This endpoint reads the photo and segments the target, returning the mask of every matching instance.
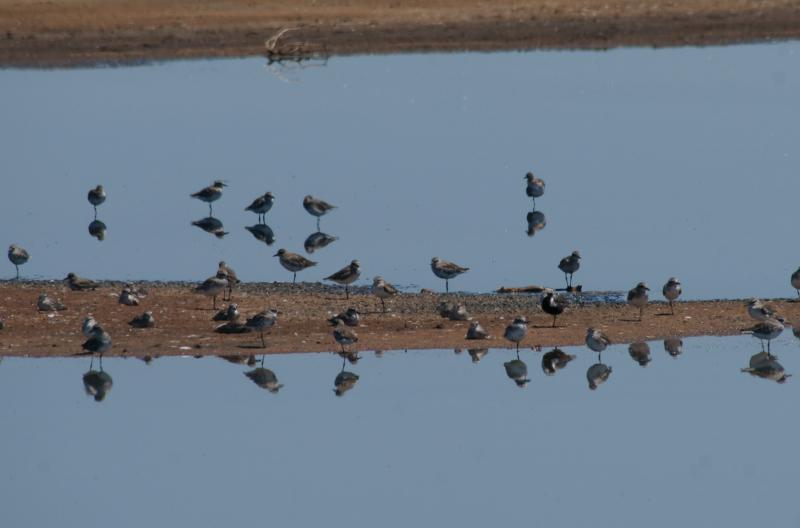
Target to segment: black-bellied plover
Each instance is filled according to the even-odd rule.
[[[212,309],[216,310],[216,298],[228,288],[228,283],[227,279],[215,276],[207,278],[202,284],[194,288],[194,292],[208,297],[212,297]]]
[[[254,330],[258,330],[260,333],[262,348],[266,347],[264,336],[264,330],[273,327],[277,321],[277,316],[278,314],[276,310],[265,310],[260,312],[252,317],[247,319],[245,325]]]
[[[431,268],[434,274],[439,278],[445,279],[446,283],[446,292],[449,292],[449,280],[470,270],[470,268],[463,267],[451,262],[440,259],[437,257],[433,257],[431,261]]]
[[[280,263],[284,268],[293,273],[293,280],[292,284],[296,284],[296,276],[297,272],[304,270],[317,264],[316,262],[308,260],[300,254],[289,252],[284,249],[280,249],[274,256],[279,257]]]
[[[372,289],[372,293],[380,299],[382,306],[382,312],[386,314],[385,300],[398,294],[399,292],[392,284],[388,283],[380,276],[376,276],[373,281]]]
[[[534,209],[535,207],[535,198],[540,197],[544,194],[545,190],[545,183],[542,179],[535,177],[532,172],[528,172],[524,178],[527,183],[526,188],[526,192],[527,196],[532,198]]]
[[[358,327],[360,320],[360,314],[357,309],[350,307],[345,311],[338,314],[327,320],[331,325],[335,326],[341,322],[348,326],[353,327]]]
[[[66,310],[66,306],[57,299],[50,298],[46,293],[41,293],[38,298],[37,303],[37,307],[39,311],[44,312],[52,312]]]
[[[85,337],[89,338],[94,327],[98,325],[97,321],[93,316],[89,315],[90,316],[86,316],[82,324],[82,332]]]
[[[481,340],[489,338],[489,334],[481,325],[478,321],[471,321],[465,337],[465,339],[470,340]]]
[[[231,299],[233,286],[241,282],[238,278],[237,274],[232,268],[227,265],[225,261],[220,261],[218,264],[218,270],[216,276],[219,278],[225,278],[228,282],[228,286],[227,290],[228,294],[227,299],[223,297],[223,301],[230,301]]]
[[[581,257],[578,250],[572,252],[569,256],[562,258],[557,266],[565,275],[565,282],[568,289],[572,286],[573,274],[579,270]]]
[[[772,318],[776,315],[774,309],[770,306],[768,306],[758,299],[753,299],[746,304],[748,315],[753,319],[757,321],[765,321],[768,319]]]
[[[441,301],[437,308],[439,315],[452,321],[465,321],[471,319],[471,318],[466,308],[463,304],[445,301]]]
[[[118,298],[118,303],[128,306],[137,306],[141,303],[139,299],[133,292],[130,287],[125,287],[121,292]]]
[[[209,216],[213,215],[212,203],[222,196],[223,188],[228,185],[217,179],[213,184],[200,190],[190,195],[192,197],[208,203],[209,207]]]
[[[317,218],[317,231],[320,231],[320,217],[326,214],[337,207],[322,200],[315,198],[310,195],[306,195],[303,200],[303,206],[307,212]]]
[[[542,355],[541,367],[544,373],[549,376],[554,375],[557,371],[566,367],[570,361],[574,360],[576,356],[574,355],[568,354],[557,348],[556,348]]]
[[[671,357],[675,358],[681,354],[682,354],[682,348],[683,344],[682,339],[675,337],[672,337],[664,339],[663,344],[665,350]]]
[[[267,225],[262,223],[260,224],[256,224],[252,226],[245,226],[245,229],[251,233],[255,239],[265,243],[266,245],[271,246],[275,241],[275,236],[273,230]]]
[[[649,287],[643,282],[639,282],[635,287],[628,292],[627,299],[628,304],[639,309],[639,321],[643,320],[642,319],[644,309],[647,304],[649,299],[648,295]]]
[[[279,383],[277,377],[273,371],[262,366],[250,371],[244,373],[244,375],[254,382],[257,386],[274,394],[278,393],[283,384]]]
[[[93,205],[94,210],[95,220],[97,217],[97,206],[102,204],[106,199],[106,194],[102,185],[98,185],[93,189],[88,192],[87,198],[90,204]]]
[[[257,214],[260,221],[265,222],[265,215],[270,210],[274,203],[274,195],[270,192],[266,192],[265,194],[255,199],[249,206],[245,208],[245,211],[251,211]]]
[[[640,341],[629,344],[629,354],[633,360],[637,362],[642,367],[646,367],[652,360],[649,346],[645,341]]]
[[[749,367],[741,369],[741,371],[763,379],[768,379],[781,384],[787,381],[791,374],[786,374],[783,366],[777,361],[777,357],[763,351],[751,356],[749,363]]]
[[[587,331],[585,339],[586,345],[592,350],[599,353],[605,350],[611,342],[609,338],[601,331],[590,327]]]
[[[323,280],[328,280],[345,286],[346,299],[349,299],[349,293],[348,286],[359,278],[360,274],[360,265],[358,260],[352,260],[350,264],[344,267],[338,271],[327,277]]]
[[[112,342],[109,334],[98,325],[95,325],[90,332],[88,339],[82,344],[82,349],[86,352],[92,354],[96,353],[98,354],[102,354],[108,351],[112,347]]]
[[[19,266],[23,265],[28,261],[30,257],[28,252],[23,248],[17,245],[11,244],[8,250],[8,258],[15,267],[16,269],[16,279],[19,280]]]
[[[135,317],[127,323],[134,328],[144,329],[145,328],[151,328],[155,326],[155,319],[153,315],[152,311],[146,311],[140,315]]]
[[[559,296],[556,296],[553,290],[547,289],[545,294],[541,300],[541,308],[546,313],[553,316],[553,320],[552,327],[555,328],[558,315],[564,312],[568,304],[566,300]]]
[[[662,290],[663,295],[667,300],[670,306],[671,314],[674,314],[674,301],[681,295],[682,291],[682,286],[679,280],[674,277],[670,277],[663,287]]]
[[[517,357],[517,358],[503,364],[504,366],[507,377],[514,381],[518,387],[523,388],[529,383],[527,365]]]
[[[90,279],[84,278],[77,276],[75,273],[71,272],[62,280],[66,281],[69,288],[74,291],[94,290],[99,287],[99,283]]]
[[[307,253],[312,254],[317,250],[325,247],[339,239],[337,237],[317,231],[309,235],[304,242],[304,248]]]
[[[526,214],[527,228],[526,233],[529,237],[533,237],[537,233],[545,228],[547,224],[546,217],[544,213],[540,211],[531,211]]]
[[[790,281],[793,288],[795,288],[799,299],[800,297],[800,268],[799,268],[794,272],[793,272],[790,278]]]
[[[236,321],[240,317],[240,313],[238,309],[238,304],[234,303],[229,303],[227,307],[221,310],[215,314],[212,318],[213,321]]]
[[[333,336],[335,340],[342,348],[342,352],[345,352],[344,346],[356,343],[358,340],[358,336],[356,332],[346,327],[343,322],[340,321],[334,329],[333,332]]]
[[[245,322],[238,318],[233,320],[225,322],[224,324],[217,326],[214,330],[214,332],[224,334],[240,334],[249,333],[254,330],[250,327],[246,326]]]
[[[612,371],[611,367],[601,362],[599,362],[590,366],[586,375],[590,390],[595,390],[601,384],[607,381]]]
[[[749,333],[760,340],[763,352],[764,346],[764,341],[767,341],[767,352],[770,352],[770,344],[771,340],[779,336],[782,332],[785,325],[789,325],[785,321],[775,318],[770,318],[758,323],[752,327],[742,330],[743,333]]]
[[[523,316],[517,316],[505,329],[504,334],[504,338],[514,343],[518,352],[520,343],[526,337],[527,331],[527,319]]]

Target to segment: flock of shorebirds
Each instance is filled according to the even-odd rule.
[[[216,312],[218,295],[230,303],[211,318],[223,324],[216,327],[215,332],[227,334],[259,332],[261,347],[267,347],[263,333],[277,324],[279,312],[273,309],[264,310],[249,317],[242,317],[237,304],[230,302],[233,289],[240,281],[233,269],[221,260],[216,273],[193,290],[212,299],[212,309]],[[761,340],[763,351],[751,358],[750,366],[742,371],[782,383],[789,377],[770,352],[770,341],[778,336],[789,323],[761,301],[754,299],[747,304],[747,313],[757,322],[753,327],[742,330]],[[503,337],[516,346],[517,359],[505,363],[507,375],[522,388],[528,383],[527,366],[519,358],[519,349],[528,332],[528,320],[523,316],[517,316],[504,330]],[[587,370],[588,386],[594,390],[610,376],[612,369],[601,361],[599,356],[611,343],[610,339],[598,329],[588,327],[585,338],[587,347],[598,354],[598,362]],[[342,357],[354,357],[344,348],[357,342],[359,337],[353,328],[358,326],[360,314],[355,308],[349,308],[328,321],[333,325],[332,337],[341,347]],[[83,321],[82,332],[86,339],[82,346],[84,353],[101,355],[112,347],[112,339],[91,314]],[[557,319],[568,307],[568,301],[550,288],[544,288],[540,300],[541,311],[553,317],[552,326],[556,327]],[[349,286],[359,279],[361,272],[359,260],[352,260],[349,264],[323,279],[344,286],[345,299],[349,299]],[[445,291],[449,293],[449,281],[470,269],[434,256],[430,264],[433,275],[445,281]],[[293,274],[293,285],[298,273],[318,263],[282,248],[275,254],[284,268]],[[581,287],[573,287],[573,275],[580,269],[581,255],[577,250],[558,262],[558,267],[564,274],[566,291],[580,294]],[[641,321],[648,302],[650,289],[646,283],[640,282],[627,293],[627,303],[639,311],[637,320]],[[317,234],[324,235],[320,230],[320,218],[337,208],[327,202],[309,195],[303,199],[303,208],[317,220]],[[382,313],[387,313],[386,300],[400,294],[397,288],[379,276],[374,278],[371,291],[381,302]],[[566,366],[574,357],[557,349],[544,356],[542,364],[546,373],[552,373]],[[212,203],[221,197],[226,184],[220,180],[190,196],[208,203],[210,216],[213,212]],[[270,191],[253,201],[245,210],[256,213],[261,223],[276,199]],[[128,283],[120,292],[119,303],[129,306],[138,306],[147,292]],[[674,303],[682,293],[682,285],[677,278],[671,276],[663,286],[662,293],[674,315]],[[443,301],[439,307],[440,314],[453,320],[470,320],[464,305]],[[263,366],[255,372],[253,381],[276,393],[280,386],[274,374]],[[19,267],[27,263],[31,255],[19,245],[10,245],[7,258],[16,267],[16,279],[20,279]],[[98,282],[69,273],[64,280],[70,289],[76,291],[94,290],[99,286]],[[526,194],[534,201],[545,194],[545,182],[529,172],[526,176]],[[59,301],[42,292],[37,301],[38,311],[53,312],[67,308]],[[356,383],[358,376],[343,369],[336,383],[336,392],[339,396]],[[88,192],[87,199],[93,207],[96,221],[98,207],[106,201],[106,192],[101,184]],[[128,322],[134,328],[151,328],[157,323],[151,311],[147,311]],[[490,337],[477,320],[471,320],[466,336],[467,340],[482,340]],[[103,384],[111,381],[90,371],[94,377],[88,381],[87,392],[104,395]],[[790,276],[790,282],[800,298],[800,267]],[[318,247],[323,247],[336,238],[331,238]],[[636,355],[632,344],[631,355]]]

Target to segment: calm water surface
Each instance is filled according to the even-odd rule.
[[[215,271],[217,260],[226,259],[245,280],[268,281],[291,278],[272,256],[280,246],[298,252],[316,224],[300,205],[304,194],[315,194],[340,206],[322,221],[323,230],[341,239],[312,256],[320,266],[300,274],[301,280],[320,280],[356,257],[363,263],[362,283],[379,274],[396,283],[416,287],[442,288],[427,266],[435,255],[473,268],[451,285],[467,291],[489,291],[501,285],[563,284],[557,260],[578,248],[585,258],[575,281],[588,289],[626,290],[642,279],[659,286],[672,274],[683,280],[687,298],[794,295],[787,278],[800,262],[793,238],[800,184],[796,139],[800,134],[800,43],[725,48],[428,55],[334,58],[326,66],[298,72],[287,83],[271,73],[261,59],[178,62],[141,67],[43,71],[1,70],[0,172],[4,182],[1,244],[20,243],[34,256],[22,271],[28,277],[61,278],[69,271],[98,278],[201,280]],[[230,233],[221,241],[189,224],[207,215],[207,206],[187,196],[219,177],[231,184],[213,211]],[[243,227],[257,221],[242,209],[267,189],[278,197],[266,219],[277,239],[272,248],[256,242]],[[529,169],[547,180],[547,194],[536,202],[548,225],[531,239],[525,234],[530,203],[524,193],[523,176]],[[108,230],[104,243],[91,239],[86,228],[93,217],[85,192],[98,183],[104,183],[110,196],[99,212]],[[7,261],[0,274],[12,277],[14,269]]]
[[[465,352],[435,351],[368,353],[346,369],[361,376],[356,385],[340,399],[331,390],[343,361],[333,353],[268,356],[265,363],[285,385],[277,395],[260,389],[242,374],[251,368],[211,358],[159,358],[149,365],[134,359],[107,359],[103,366],[115,385],[100,404],[84,394],[80,377],[89,369],[90,358],[41,360],[6,358],[0,366],[0,423],[3,431],[0,454],[1,525],[18,527],[187,525],[374,526],[440,525],[653,526],[798,526],[800,518],[795,502],[798,426],[790,411],[800,388],[794,378],[782,385],[740,372],[760,346],[751,337],[685,338],[682,355],[672,358],[658,341],[649,343],[652,361],[644,369],[631,359],[626,345],[611,346],[601,358],[614,372],[595,392],[588,389],[585,374],[598,357],[583,346],[564,349],[578,358],[551,378],[539,369],[541,353],[522,351],[532,381],[522,390],[507,378],[502,364],[514,358],[514,351],[492,349],[476,364]],[[789,373],[799,369],[798,342],[787,331],[771,347]]]

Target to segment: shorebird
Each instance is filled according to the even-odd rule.
[[[748,373],[754,376],[775,381],[781,384],[785,383],[792,374],[786,374],[783,366],[777,361],[777,357],[763,351],[751,356],[749,363],[749,367],[741,369],[742,372]]]
[[[67,310],[66,306],[56,299],[51,298],[45,293],[41,293],[38,298],[37,303],[37,307],[39,311],[48,312]]]
[[[545,184],[544,180],[535,177],[532,172],[528,172],[524,178],[527,182],[526,190],[526,194],[533,199],[533,205],[535,209],[535,198],[540,197],[544,194],[545,188]]]
[[[213,184],[195,193],[191,194],[192,197],[208,203],[209,207],[209,216],[212,216],[213,212],[211,203],[222,197],[223,188],[227,186],[224,182],[217,180],[212,183]]]
[[[234,303],[229,303],[227,307],[221,310],[215,314],[212,318],[212,320],[217,321],[236,321],[240,316],[238,308],[238,304]]]
[[[238,278],[237,274],[231,267],[227,266],[226,261],[220,261],[218,264],[218,270],[216,276],[219,278],[225,278],[228,282],[228,286],[227,290],[228,294],[228,298],[226,300],[223,295],[223,301],[230,301],[231,299],[233,286],[241,282]]]
[[[446,318],[452,321],[465,321],[471,318],[465,306],[458,303],[452,303],[445,301],[441,301],[438,307],[438,312],[441,317]]]
[[[338,373],[334,381],[335,388],[334,389],[335,395],[341,397],[348,391],[354,387],[359,378],[357,374],[343,370],[344,365],[342,371]]]
[[[381,300],[382,308],[382,312],[386,314],[385,300],[398,294],[399,292],[392,284],[388,283],[380,276],[376,276],[373,281],[372,289],[372,293]]]
[[[265,310],[246,320],[245,326],[254,330],[259,330],[262,344],[262,348],[267,348],[264,339],[264,330],[273,327],[277,321],[277,316],[278,314],[276,310]]]
[[[764,347],[764,341],[767,340],[767,352],[770,352],[770,344],[771,340],[779,336],[782,332],[785,325],[789,325],[784,320],[777,318],[770,318],[758,323],[752,327],[742,330],[743,333],[748,333],[761,340],[762,352]]]
[[[571,288],[572,284],[573,274],[579,270],[581,257],[578,250],[574,251],[568,256],[560,260],[558,267],[565,275],[565,280],[567,288]]]
[[[257,214],[260,221],[265,221],[265,214],[270,210],[274,203],[274,195],[270,192],[266,192],[265,194],[255,199],[249,206],[245,208],[245,211],[251,211]]]
[[[799,268],[794,272],[792,273],[791,278],[791,284],[793,288],[795,288],[798,296],[800,299],[800,268]]]
[[[543,212],[539,211],[531,211],[526,214],[526,219],[528,227],[526,233],[529,237],[533,237],[537,232],[545,228],[547,223],[546,218]]]
[[[224,230],[222,222],[218,219],[212,216],[210,216],[190,223],[195,226],[196,226],[220,239],[225,238],[223,237],[229,233]]]
[[[360,275],[360,265],[358,260],[352,260],[350,264],[341,269],[335,273],[325,278],[324,280],[329,280],[345,286],[346,299],[349,299],[348,285],[356,281]]]
[[[224,324],[217,326],[214,330],[214,332],[224,334],[238,334],[249,333],[253,331],[253,329],[249,327],[243,322],[238,318],[233,320],[225,322]]]
[[[648,293],[649,289],[645,282],[639,282],[635,287],[628,292],[627,299],[628,304],[639,309],[639,321],[642,320],[643,311],[648,302]]]
[[[111,348],[112,342],[109,334],[102,329],[99,325],[95,325],[90,332],[88,339],[81,345],[83,350],[92,354],[96,353],[103,354]]]
[[[488,354],[488,348],[481,348],[479,349],[468,349],[467,351],[471,358],[472,363],[478,363],[484,357]]]
[[[598,386],[606,381],[612,372],[612,368],[600,362],[599,362],[590,366],[586,374],[590,390],[595,390]]]
[[[557,348],[556,348],[544,354],[542,358],[541,366],[544,373],[549,376],[554,375],[557,371],[566,367],[570,361],[574,360],[576,356],[568,354]]]
[[[85,337],[90,337],[92,332],[93,328],[97,326],[98,324],[95,318],[91,316],[86,316],[83,322],[82,327],[82,332]]]
[[[529,383],[527,365],[517,357],[516,359],[504,363],[504,367],[507,375],[511,380],[513,380],[518,387],[523,388]]]
[[[482,327],[478,321],[472,321],[468,329],[465,339],[470,340],[481,340],[489,338],[488,332]]]
[[[155,319],[151,311],[145,311],[144,313],[134,318],[127,323],[134,328],[151,328],[155,326]]]
[[[682,291],[682,286],[679,280],[674,277],[670,277],[663,287],[662,292],[664,296],[668,301],[670,308],[671,312],[674,316],[674,308],[673,304],[676,299],[681,295]]]
[[[431,269],[436,276],[446,280],[446,292],[449,292],[449,280],[465,272],[469,271],[469,268],[463,267],[451,262],[439,259],[438,257],[433,257],[431,261]]]
[[[759,299],[752,299],[747,305],[748,314],[753,319],[757,321],[765,321],[775,316],[774,310],[760,301]]]
[[[74,291],[95,290],[99,285],[97,282],[89,279],[79,277],[74,272],[70,272],[63,280],[67,282],[69,288]]]
[[[358,341],[358,335],[352,330],[348,328],[340,321],[333,330],[333,336],[335,340],[342,348],[342,352],[345,352],[344,345],[350,345]]]
[[[281,249],[273,256],[280,257],[280,263],[284,268],[293,273],[293,284],[296,284],[296,273],[305,269],[316,265],[317,263],[309,260],[298,254],[289,252],[284,249]]]
[[[674,358],[678,356],[682,353],[682,347],[683,343],[680,338],[673,337],[671,338],[666,338],[663,343],[665,351],[669,354]]]
[[[556,296],[553,290],[547,289],[545,294],[541,300],[541,308],[546,313],[553,316],[553,320],[552,327],[555,328],[558,315],[564,312],[568,302],[559,296]]]
[[[646,367],[651,360],[650,347],[646,342],[636,342],[629,345],[629,355],[642,367]]]
[[[244,375],[256,384],[260,388],[267,390],[271,393],[276,394],[283,385],[279,383],[277,378],[274,372],[261,366],[249,372],[245,372]]]
[[[95,220],[97,217],[97,206],[102,204],[106,199],[106,194],[102,185],[98,185],[93,189],[88,192],[87,198],[90,204],[93,205],[94,210]]]
[[[360,319],[360,313],[356,309],[351,307],[344,312],[338,314],[327,320],[331,325],[335,326],[341,322],[348,326],[353,327],[357,327],[359,323]]]
[[[103,241],[105,238],[107,227],[102,221],[95,219],[89,224],[88,229],[90,236],[94,237],[99,241]]]
[[[228,285],[227,279],[215,276],[208,278],[200,285],[195,288],[193,292],[212,297],[213,299],[212,309],[216,309],[216,299],[219,294],[224,292]]]
[[[100,361],[100,371],[93,370],[90,363],[90,370],[82,376],[83,383],[86,394],[93,397],[95,401],[102,402],[107,394],[113,386],[113,381],[110,375],[103,371],[102,366],[102,355]]]
[[[317,231],[320,231],[320,217],[321,217],[337,207],[322,200],[315,198],[310,195],[306,195],[303,200],[303,206],[307,212],[317,218]]]
[[[599,353],[605,350],[607,346],[612,343],[610,340],[604,333],[591,327],[587,329],[585,341],[587,346],[592,350]]]
[[[16,271],[16,280],[20,279],[19,278],[19,266],[24,264],[30,259],[29,255],[27,251],[21,247],[14,244],[11,244],[8,250],[8,259],[15,265]]]
[[[118,300],[119,304],[122,304],[128,306],[137,306],[141,303],[138,298],[129,287],[125,287],[121,292]]]
[[[309,235],[304,242],[304,248],[307,253],[312,254],[317,250],[325,247],[337,240],[339,238],[318,231]]]
[[[269,246],[271,246],[275,241],[275,237],[274,233],[271,228],[267,225],[262,223],[263,224],[256,224],[252,226],[245,226],[245,229],[249,231],[253,236],[253,237]]]
[[[527,319],[523,316],[518,316],[513,321],[513,322],[506,327],[504,333],[504,338],[516,344],[516,348],[518,352],[520,342],[525,338],[527,331]]]

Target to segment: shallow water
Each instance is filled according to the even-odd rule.
[[[38,360],[7,358],[0,365],[0,419],[3,426],[0,524],[4,526],[114,526],[173,525],[216,526],[227,524],[394,526],[441,524],[464,526],[539,524],[550,526],[674,526],[678,524],[740,526],[794,526],[800,519],[793,507],[798,427],[789,407],[800,387],[793,378],[783,385],[740,372],[760,346],[750,336],[684,338],[682,354],[672,358],[658,341],[649,343],[652,361],[644,369],[631,359],[627,345],[611,346],[601,359],[614,370],[606,383],[590,392],[585,375],[598,356],[584,347],[564,348],[578,357],[554,376],[546,377],[538,367],[542,353],[521,351],[532,381],[521,390],[506,375],[502,364],[516,357],[512,350],[492,350],[475,364],[467,352],[435,351],[368,353],[345,369],[361,376],[355,386],[339,399],[331,390],[343,361],[334,354],[299,354],[267,357],[265,363],[285,386],[276,395],[259,388],[242,374],[251,368],[211,358],[158,358],[149,365],[134,359],[106,359],[103,366],[115,385],[99,404],[83,393],[81,377],[89,368],[90,358]],[[786,331],[771,347],[789,374],[800,367],[797,341]]]
[[[340,206],[322,220],[322,230],[341,239],[311,255],[320,265],[299,275],[300,280],[320,280],[356,257],[362,262],[362,283],[379,274],[400,285],[442,289],[428,267],[433,255],[473,268],[450,285],[459,290],[488,291],[503,285],[563,285],[557,261],[576,248],[585,256],[575,281],[592,290],[626,290],[642,279],[658,287],[672,274],[684,280],[685,298],[793,296],[788,277],[800,262],[791,240],[800,185],[796,150],[800,113],[796,95],[800,90],[798,42],[718,48],[627,49],[604,52],[552,52],[349,57],[331,59],[326,66],[295,72],[287,83],[267,69],[262,59],[190,61],[133,67],[51,71],[1,70],[0,174],[6,183],[0,221],[6,227],[0,244],[20,243],[33,254],[22,275],[60,279],[69,271],[96,278],[200,280],[215,272],[217,260],[226,259],[246,281],[290,280],[273,255],[280,246],[299,253],[316,223],[301,207],[302,196],[311,193]],[[222,241],[189,224],[208,215],[207,205],[188,197],[218,177],[231,184],[213,210],[229,233]],[[547,180],[547,192],[536,204],[546,217],[547,227],[528,238],[523,176],[529,169]],[[266,221],[277,238],[272,248],[258,242],[243,228],[256,223],[255,215],[243,211],[253,198],[270,189],[278,198]],[[85,192],[102,182],[110,195],[98,212],[108,231],[103,243],[88,236],[93,215]],[[1,275],[13,277],[13,267],[6,262]]]

